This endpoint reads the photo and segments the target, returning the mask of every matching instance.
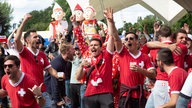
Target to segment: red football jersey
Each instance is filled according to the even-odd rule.
[[[10,97],[11,105],[12,103],[12,108],[40,108],[40,107],[37,102],[35,98],[33,93],[29,90],[28,89],[28,88],[32,88],[36,83],[31,77],[26,74],[22,73],[22,75],[18,82],[14,84],[9,80],[8,75],[4,75],[2,79],[2,88],[7,91],[8,95]]]

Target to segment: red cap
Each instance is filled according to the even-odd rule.
[[[92,5],[90,5],[86,7],[86,9],[90,8],[94,13],[95,11],[95,10]]]
[[[98,34],[94,34],[93,33],[92,38],[96,38],[97,39],[102,40],[100,35]]]
[[[83,11],[83,10],[79,4],[78,3],[75,7],[74,12],[75,10],[79,10]]]

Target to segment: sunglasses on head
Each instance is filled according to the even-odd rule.
[[[11,64],[4,64],[3,66],[5,69],[8,65],[8,68],[11,68],[15,65]]]
[[[125,41],[131,40],[135,40],[134,39],[133,37],[128,37],[130,38],[125,38]]]

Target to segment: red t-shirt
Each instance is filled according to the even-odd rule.
[[[26,73],[36,80],[38,84],[38,86],[42,83],[44,82],[44,70],[50,67],[51,67],[51,66],[46,56],[43,52],[39,51],[35,56],[28,48],[24,47],[22,51],[19,53],[20,57],[21,64],[21,68],[24,73]],[[45,92],[46,88],[44,84],[42,87],[42,92]]]
[[[85,96],[89,96],[97,94],[108,93],[113,93],[112,82],[112,59],[113,55],[108,51],[105,49],[103,49],[103,52],[96,58],[91,57],[91,54],[88,49],[89,48],[87,44],[85,42],[84,38],[83,38],[81,29],[79,27],[75,27],[77,28],[74,28],[74,32],[77,38],[78,45],[83,56],[83,59],[85,59],[93,65],[97,62],[102,58],[103,60],[102,64],[98,67],[95,68],[91,73],[89,77],[87,88],[85,92]],[[97,86],[93,85],[96,84],[98,80],[99,82],[100,77],[102,81],[102,82],[97,84]],[[90,69],[84,69],[88,71]]]
[[[184,62],[184,58],[187,53],[187,47],[183,44],[178,44],[178,47],[181,48],[182,52],[182,54],[180,55],[176,55],[174,52],[173,55],[175,65],[179,67],[184,68],[184,64],[183,66]],[[163,80],[167,81],[168,80],[168,76],[166,72],[161,72],[159,68],[159,66],[156,71],[157,71],[156,80]],[[153,49],[155,50],[150,50],[150,56],[154,64],[156,65],[156,56],[159,49]],[[170,44],[173,42],[169,41],[165,41],[161,43]]]
[[[176,45],[180,48],[181,48],[182,52],[182,54],[181,55],[177,55],[174,53],[173,52],[174,61],[175,65],[179,67],[184,68],[184,61],[185,57],[187,54],[188,50],[186,46],[187,45],[181,44]]]
[[[111,55],[108,51],[104,51],[106,52],[103,52],[103,61],[101,65],[93,70],[90,75],[89,78],[87,88],[85,92],[85,96],[90,96],[95,94],[108,93],[113,93],[112,84],[112,56],[113,58],[112,53]],[[95,87],[93,83],[97,82],[100,77],[102,80],[103,81],[96,86]]]
[[[147,69],[156,69],[153,66],[151,61],[149,57],[147,57],[149,56],[140,52],[139,53],[137,56],[132,55],[127,49],[128,48],[123,47],[122,51],[119,54],[119,59],[120,63],[119,61],[120,69],[120,81],[121,83],[126,85],[130,87],[136,86],[140,84],[143,85],[144,83],[145,76],[139,72],[132,72],[130,69],[130,62],[134,62],[142,68]],[[134,90],[132,93],[132,97],[135,98],[139,98],[139,91]],[[122,96],[127,96],[127,93],[126,93]]]
[[[8,75],[4,75],[1,82],[2,86],[3,89],[7,91],[8,95],[10,97],[11,105],[12,103],[12,108],[40,108],[40,107],[35,98],[33,93],[29,90],[28,89],[28,88],[32,88],[36,83],[31,77],[26,74],[22,73],[22,75],[18,82],[14,84],[9,80]]]
[[[183,69],[178,67],[174,67],[171,71],[169,75],[168,76],[168,81],[170,89],[170,93],[172,94],[173,93],[179,93],[187,77],[188,73]]]

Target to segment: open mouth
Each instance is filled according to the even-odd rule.
[[[96,49],[91,49],[91,52],[96,52]]]
[[[132,44],[128,44],[128,46],[132,46]]]
[[[7,75],[10,75],[10,72],[7,72]]]

